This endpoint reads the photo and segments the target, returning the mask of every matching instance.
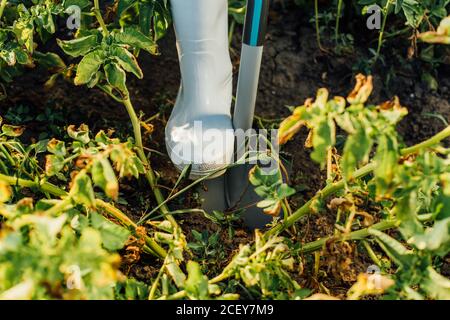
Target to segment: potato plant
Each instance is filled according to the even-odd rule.
[[[117,139],[112,131],[102,130],[94,134],[86,124],[64,126],[64,137],[26,141],[27,126],[8,123],[1,118],[0,149],[0,299],[240,299],[313,299],[331,295],[322,284],[303,283],[299,279],[311,268],[318,283],[321,261],[330,257],[330,251],[360,246],[380,272],[377,277],[362,272],[343,297],[349,299],[363,299],[370,295],[390,299],[450,299],[450,281],[440,270],[450,251],[450,151],[448,147],[449,126],[420,143],[407,146],[397,128],[409,112],[397,96],[386,102],[372,103],[373,77],[357,74],[355,88],[345,97],[332,97],[326,88],[319,89],[315,98],[308,99],[279,124],[278,139],[281,146],[288,145],[303,131],[309,132],[304,147],[310,149],[311,160],[326,173],[324,187],[300,205],[291,202],[299,187],[287,181],[283,163],[272,153],[258,152],[256,159],[276,158],[280,165],[267,176],[257,164],[249,173],[248,180],[262,200],[255,204],[275,220],[263,230],[257,230],[227,253],[223,247],[239,235],[240,210],[205,212],[197,207],[177,209],[176,200],[193,192],[205,178],[192,182],[185,181],[189,168],[181,173],[167,193],[162,187],[160,174],[154,170],[152,154],[144,144],[142,129],[149,125],[135,111],[129,78],[144,78],[139,58],[141,54],[160,55],[157,42],[166,34],[171,22],[169,2],[165,0],[122,0],[101,2],[97,0],[46,0],[12,1],[0,0],[0,76],[4,99],[8,93],[8,83],[34,68],[41,67],[50,72],[44,86],[49,88],[61,81],[100,92],[119,108],[126,109],[132,129],[128,139]],[[358,8],[376,3],[382,5],[384,19],[390,14],[399,14],[422,42],[435,45],[449,43],[448,1],[338,1],[336,32],[343,7],[350,4]],[[332,213],[335,220],[329,233],[303,242],[302,233],[306,219]],[[143,254],[158,271],[143,282],[125,274],[123,265],[128,258],[138,262]],[[146,212],[128,203],[124,185],[140,182],[140,188],[151,193],[155,201]],[[184,227],[185,215],[200,213],[215,226],[214,232]],[[230,4],[231,35],[243,18],[244,2],[232,0]],[[66,20],[73,15],[73,5],[81,10],[78,29],[67,32]],[[367,213],[364,203],[370,203],[377,209]],[[440,26],[434,30],[426,28],[426,21]],[[379,54],[385,31],[380,31]],[[134,208],[140,212],[138,217],[130,214]]]
[[[319,47],[323,50],[333,49],[337,54],[349,54],[353,49],[355,38],[347,30],[343,30],[341,22],[345,19],[361,19],[361,22],[367,24],[366,35],[370,37],[374,34],[378,34],[377,39],[372,39],[376,44],[369,47],[369,53],[371,57],[368,61],[368,70],[372,70],[376,63],[384,60],[383,46],[392,44],[390,39],[409,41],[408,58],[417,57],[429,62],[444,60],[449,51],[444,49],[444,53],[436,52],[433,47],[422,47],[418,42],[418,35],[422,32],[435,31],[441,20],[448,16],[450,3],[448,0],[436,1],[396,0],[367,0],[347,1],[339,0],[327,2],[324,5],[315,0],[315,15],[314,19]],[[334,48],[323,47],[322,41],[328,33],[332,33],[334,40]],[[305,7],[310,6],[303,1],[297,1],[298,5]]]

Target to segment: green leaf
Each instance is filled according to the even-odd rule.
[[[144,78],[143,77],[143,73],[138,64],[135,57],[129,51],[124,48],[117,46],[115,46],[111,48],[111,54],[112,56],[119,64],[125,71],[133,73],[137,77],[140,79]]]
[[[296,193],[296,190],[288,185],[284,183],[280,185],[279,185],[276,192],[277,194],[278,199],[284,199],[293,195]]]
[[[149,289],[148,285],[144,283],[133,278],[127,278],[124,283],[118,283],[114,289],[116,293],[117,300],[144,300],[148,299],[149,293]],[[125,292],[122,292],[124,288]]]
[[[126,84],[126,74],[124,70],[120,68],[119,64],[114,63],[110,63],[106,65],[105,65],[104,69],[107,80],[110,85],[120,92],[123,96],[127,97],[128,95],[128,90]]]
[[[23,65],[28,64],[32,64],[32,60],[29,54],[25,51],[20,48],[21,49],[15,49],[14,51],[15,57],[18,63]],[[38,59],[37,59],[39,64],[41,64],[42,66],[42,61],[41,61]],[[35,55],[37,54],[39,54],[39,52],[35,52]],[[57,56],[56,54],[52,54],[52,55]],[[36,56],[35,56],[35,60],[36,60]]]
[[[401,223],[400,230],[405,238],[408,239],[412,236],[417,234],[421,234],[423,231],[422,225],[419,221],[417,215],[417,193],[413,192],[398,199],[396,204],[392,211]]]
[[[58,44],[64,52],[70,56],[75,57],[83,56],[94,49],[99,45],[97,35],[90,35],[72,40],[68,40],[62,41],[64,40],[57,39]]]
[[[421,76],[421,78],[422,82],[426,84],[428,89],[432,91],[437,91],[439,88],[439,84],[435,77],[434,77],[428,72],[423,72]]]
[[[26,49],[32,54],[34,49],[34,27],[32,22],[30,18],[30,20],[23,19],[25,20],[16,20],[13,26],[13,30],[16,36],[18,41],[20,45],[25,45]]]
[[[407,22],[406,24],[412,27],[413,28],[418,28],[423,17],[424,13],[425,12],[421,12],[421,8],[415,0],[411,0],[407,1],[404,1],[402,6],[403,12],[406,18]]]
[[[450,280],[437,272],[429,265],[426,270],[426,275],[420,284],[420,287],[426,291],[431,298],[441,300],[450,300]]]
[[[121,176],[132,176],[136,178],[138,178],[140,174],[144,174],[145,172],[145,168],[141,160],[135,155],[129,157],[128,156],[126,160],[123,164],[123,168],[122,166],[123,171],[121,171]]]
[[[75,85],[87,84],[95,75],[104,61],[103,55],[103,51],[97,49],[85,55],[78,65],[75,79],[74,81]]]
[[[117,200],[119,192],[119,184],[113,169],[108,159],[103,158],[99,158],[94,160],[92,167],[92,178],[95,184],[104,190],[105,194],[111,198]]]
[[[142,49],[154,55],[158,53],[158,48],[154,41],[150,38],[135,28],[125,28],[122,32],[114,34],[114,38],[115,42],[120,44],[132,46],[132,47]]]
[[[57,155],[47,155],[46,157],[45,170],[46,175],[50,177],[55,175],[59,173],[64,167],[65,165],[64,161],[64,157]]]
[[[85,205],[88,207],[94,207],[95,201],[95,197],[91,179],[88,176],[85,171],[81,171],[81,172],[77,174],[73,182],[73,185],[70,191],[70,195],[76,203]]]
[[[183,288],[185,284],[186,278],[186,276],[180,268],[176,261],[172,253],[166,257],[167,262],[166,267],[169,274],[178,288]]]
[[[49,70],[56,71],[56,72],[66,68],[66,65],[62,59],[56,54],[51,52],[43,53],[36,51],[33,56],[36,62],[42,67]]]
[[[249,180],[252,185],[256,187],[254,190],[256,194],[260,196],[263,200],[258,202],[257,206],[264,209],[264,213],[273,216],[278,216],[282,207],[282,201],[295,193],[295,189],[291,188],[287,184],[283,183],[283,179],[279,168],[269,172],[263,171],[259,166],[255,166],[249,173]]]
[[[346,179],[351,179],[354,172],[356,170],[359,163],[364,163],[368,161],[368,157],[373,145],[373,142],[366,133],[366,130],[362,127],[358,127],[355,133],[349,135],[345,144],[342,158],[341,162],[343,174]]]
[[[188,261],[187,266],[188,277],[185,283],[185,290],[189,298],[199,300],[203,300],[208,299],[209,294],[208,289],[208,278],[202,274],[200,266],[197,262],[192,261]]]
[[[22,135],[25,130],[25,127],[23,126],[16,126],[4,124],[2,127],[2,133],[7,136],[12,137],[18,137]]]
[[[8,66],[14,66],[16,63],[16,55],[14,51],[11,51],[4,50],[0,51],[0,58],[7,63]]]
[[[77,129],[74,125],[70,125],[67,130],[69,136],[73,139],[81,142],[85,144],[89,143],[90,139],[89,134],[89,128],[86,124],[81,124]]]
[[[394,134],[390,135],[382,134],[379,138],[378,142],[378,146],[374,160],[376,162],[376,166],[374,171],[376,184],[377,188],[377,194],[384,196],[388,190],[394,177],[398,167],[399,155],[398,146],[396,138]]]
[[[63,156],[65,156],[67,152],[64,141],[60,141],[54,138],[48,142],[47,147],[48,152],[49,152],[57,156],[65,157]]]
[[[411,237],[408,241],[408,243],[413,244],[417,249],[421,250],[425,250],[437,255],[441,257],[445,257],[450,251],[450,218],[448,218],[443,220],[437,221],[432,228],[427,228],[422,234],[418,234]]]
[[[73,5],[80,7],[82,10],[91,4],[91,1],[89,0],[64,0],[64,8],[66,9]]]
[[[140,2],[139,5],[139,25],[140,31],[145,35],[150,37],[151,29],[152,18],[154,14],[154,2]]]
[[[2,204],[6,202],[11,199],[12,193],[12,189],[10,185],[6,182],[2,180],[0,180],[0,203],[2,203]]]
[[[171,19],[171,15],[166,0],[162,1],[158,1],[154,2],[155,6],[153,13],[153,21],[155,36],[155,40],[158,40],[162,38],[166,33],[168,28],[169,28]]]
[[[249,180],[253,186],[271,186],[282,182],[282,178],[280,170],[276,169],[271,172],[267,172],[263,170],[258,166],[256,166],[250,171],[249,176]]]
[[[117,13],[118,17],[119,17],[127,10],[136,3],[136,0],[119,0],[118,4]]]
[[[393,238],[382,232],[375,229],[368,228],[369,234],[376,236],[376,240],[389,257],[399,266],[404,268],[408,268],[412,266],[413,258],[412,251],[408,250],[399,242]]]
[[[110,221],[101,215],[93,211],[90,216],[91,224],[93,228],[100,231],[102,242],[104,248],[110,251],[114,251],[122,249],[127,241],[131,234],[129,230],[114,223]]]
[[[320,163],[322,167],[325,165],[327,156],[328,149],[335,144],[335,125],[333,120],[327,117],[315,123],[313,131],[313,141],[312,139],[314,149],[311,154],[311,158],[318,163]]]

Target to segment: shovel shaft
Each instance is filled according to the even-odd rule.
[[[241,54],[240,67],[238,83],[236,98],[236,102],[234,110],[233,120],[234,130],[241,129],[245,131],[251,129],[253,121],[258,88],[259,79],[263,50],[263,46],[251,46],[243,43]]]
[[[269,8],[269,0],[247,0],[247,6],[246,17],[244,27],[244,34],[241,55],[239,76],[233,120],[234,129],[238,129],[247,130],[251,128],[253,120],[257,94],[263,49],[263,44],[267,28],[267,24]]]

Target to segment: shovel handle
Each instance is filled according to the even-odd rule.
[[[245,131],[251,128],[254,116],[255,105],[256,101],[263,49],[263,45],[266,34],[270,0],[247,0],[247,8],[244,29],[243,43],[242,45],[240,67],[235,106],[233,119],[234,129],[241,129]]]
[[[247,45],[257,47],[263,45],[267,29],[267,23],[269,10],[269,6],[270,0],[247,0],[247,6],[245,22],[244,31],[244,38],[243,42]]]

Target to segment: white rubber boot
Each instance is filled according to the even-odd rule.
[[[190,178],[195,179],[209,174],[214,170],[224,167],[232,161],[234,142],[234,135],[230,111],[232,96],[232,68],[228,45],[228,0],[171,0],[172,13],[176,35],[181,74],[181,83],[177,99],[173,110],[165,130],[167,150],[171,159],[177,168],[181,171],[187,165],[192,164]],[[215,176],[222,174],[224,170],[214,175]]]

